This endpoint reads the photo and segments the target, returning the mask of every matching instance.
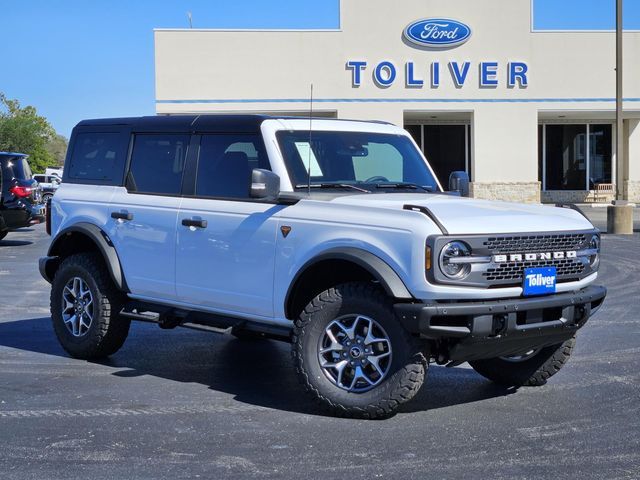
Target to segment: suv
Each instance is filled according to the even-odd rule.
[[[204,115],[151,117],[83,121],[73,130],[63,181],[52,201],[50,226],[53,236],[48,255],[40,260],[40,272],[51,284],[51,312],[54,329],[63,348],[73,357],[89,359],[111,355],[123,345],[132,320],[152,321],[167,329],[180,326],[220,332],[229,330],[238,337],[258,335],[290,341],[295,369],[306,390],[335,414],[371,418],[387,417],[418,392],[431,361],[452,366],[468,361],[477,372],[502,385],[542,385],[569,359],[578,330],[601,305],[607,290],[596,285],[601,236],[591,223],[575,209],[474,200],[459,196],[469,190],[465,172],[452,175],[453,192],[445,192],[408,132],[390,124],[353,121],[283,118],[252,115]]]
[[[27,161],[28,156],[20,153],[0,152],[0,241],[12,230],[38,223],[44,220],[44,207],[42,203],[42,192],[38,184],[33,178],[31,170]]]
[[[43,202],[47,204],[49,200],[53,197],[61,182],[60,176],[55,175],[37,174],[33,177],[39,184],[42,189]]]

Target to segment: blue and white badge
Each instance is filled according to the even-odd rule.
[[[416,21],[407,26],[404,31],[404,36],[407,40],[415,45],[423,47],[440,48],[448,48],[458,46],[467,41],[471,35],[471,28],[467,25],[456,20],[443,18],[430,18]]]
[[[556,277],[557,275],[555,267],[537,267],[535,268],[527,268],[524,270],[523,293],[524,296],[529,296],[551,294],[556,292]]]

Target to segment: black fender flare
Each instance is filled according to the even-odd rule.
[[[40,270],[46,280],[50,282],[52,277],[48,273],[47,265],[51,262],[59,263],[59,257],[63,250],[63,245],[66,237],[74,233],[78,233],[86,236],[94,243],[101,254],[107,267],[110,276],[118,290],[129,292],[117,252],[108,235],[99,227],[93,224],[86,222],[80,222],[60,231],[52,240],[46,257],[40,259]]]
[[[320,262],[327,260],[342,260],[349,261],[361,267],[370,273],[380,284],[388,295],[394,298],[408,300],[414,298],[407,288],[405,284],[393,268],[381,258],[368,251],[353,247],[337,247],[328,250],[309,260],[300,268],[291,281],[285,297],[285,312],[291,299],[291,295],[299,278],[307,271],[307,269]]]

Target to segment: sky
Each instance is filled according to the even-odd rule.
[[[36,0],[0,0],[0,18],[2,22],[0,91],[26,105],[34,105],[41,114],[47,117],[59,133],[68,137],[74,125],[84,118],[151,115],[155,112],[153,28],[188,28],[187,10],[192,12],[193,28],[339,28],[339,0]],[[613,29],[615,24],[615,0],[534,0],[534,29]],[[640,30],[640,0],[625,0],[625,28]]]

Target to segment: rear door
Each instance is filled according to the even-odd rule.
[[[284,207],[273,204],[258,202],[249,198],[250,177],[252,168],[270,168],[261,136],[257,134],[203,134],[199,143],[199,157],[193,166],[195,171],[192,194],[184,196],[177,223],[176,287],[179,300],[198,307],[225,313],[247,315],[269,318],[273,316],[273,286],[274,262],[277,221],[274,215]]]
[[[109,234],[119,255],[127,283],[132,295],[143,298],[162,300],[175,300],[175,277],[176,222],[181,201],[183,175],[189,149],[190,135],[186,133],[140,133],[133,136],[129,166],[124,187],[116,188],[110,207]]]

